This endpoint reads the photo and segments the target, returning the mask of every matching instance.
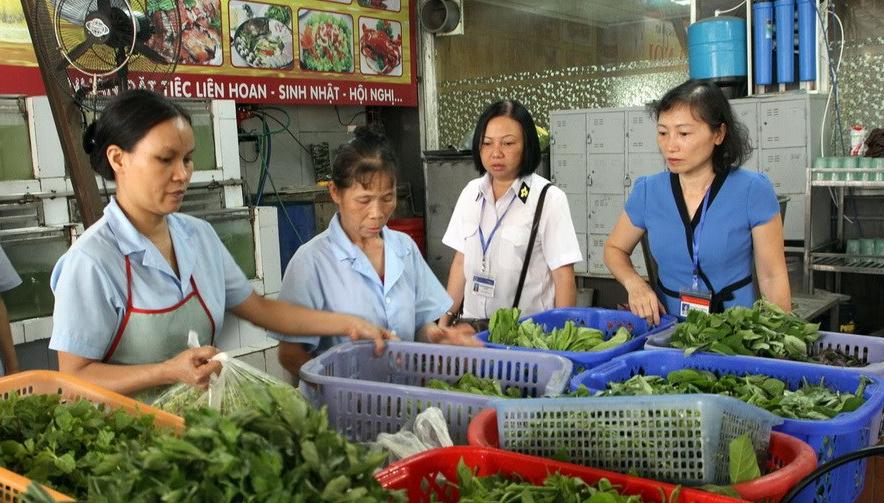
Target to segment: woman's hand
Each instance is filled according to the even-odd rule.
[[[222,365],[219,361],[211,360],[220,350],[211,346],[202,346],[185,350],[163,363],[166,371],[172,381],[184,383],[202,389],[207,389],[211,375],[220,373]]]
[[[630,311],[634,314],[644,319],[649,323],[655,325],[659,325],[661,314],[665,314],[666,310],[656,294],[646,281],[636,275],[635,279],[624,284],[628,294],[628,299]]]
[[[465,323],[461,323],[451,327],[447,327],[443,328],[436,324],[427,324],[425,331],[425,337],[427,341],[431,343],[453,345],[472,347],[484,347],[484,344],[479,340],[475,338],[475,330],[469,325]]]
[[[352,323],[348,335],[353,341],[362,340],[370,340],[374,342],[375,346],[375,352],[376,356],[382,355],[386,346],[386,342],[392,340],[398,340],[394,332],[377,326],[360,318],[352,317]]]

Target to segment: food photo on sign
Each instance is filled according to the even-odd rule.
[[[402,76],[402,46],[401,23],[393,21],[371,18],[359,18],[360,36],[359,40],[360,50],[360,69],[363,74]]]
[[[305,70],[323,72],[350,73],[354,72],[353,41],[353,18],[348,15],[316,10],[301,9],[299,15],[300,69]]]
[[[391,11],[398,11],[401,9],[400,0],[357,0],[358,4],[363,7],[379,9]]]
[[[231,60],[234,66],[241,67],[283,69],[292,68],[294,59],[294,43],[292,11],[289,6],[232,0],[229,5],[232,53]]]
[[[181,25],[181,40],[179,50],[178,64],[220,66],[223,62],[221,26],[221,0],[147,0],[147,11],[153,22],[154,30],[148,45],[169,59],[174,59],[175,30],[171,28],[174,18],[171,12],[178,8]]]

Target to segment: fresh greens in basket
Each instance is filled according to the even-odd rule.
[[[150,415],[137,418],[118,411],[108,413],[86,401],[59,405],[57,397],[40,396],[0,401],[1,465],[81,500],[95,503],[180,501],[197,502],[385,502],[404,502],[404,494],[383,489],[373,475],[387,455],[350,442],[329,426],[326,410],[313,410],[292,387],[249,383],[242,388],[250,397],[252,406],[224,414],[208,407],[188,411],[185,430],[179,435],[154,429]],[[38,488],[30,488],[26,502],[48,501]]]
[[[521,390],[517,387],[509,387],[504,391],[500,383],[494,379],[484,378],[480,378],[469,372],[460,377],[455,383],[451,384],[438,379],[430,379],[424,387],[446,391],[452,391],[507,398],[522,398]]]
[[[517,476],[504,476],[500,474],[480,477],[460,459],[457,468],[457,485],[460,497],[460,503],[484,503],[510,501],[545,503],[643,503],[642,497],[622,495],[618,486],[613,485],[608,479],[602,478],[595,484],[588,484],[580,478],[563,475],[559,473],[550,473],[540,486],[522,480]],[[672,501],[678,501],[678,488],[673,493]],[[439,501],[434,497],[430,501]]]
[[[497,310],[491,318],[489,324],[489,342],[497,344],[547,350],[577,352],[598,352],[614,348],[629,341],[632,337],[628,329],[620,327],[612,337],[606,340],[602,331],[592,328],[578,326],[572,321],[566,321],[564,326],[545,333],[543,325],[535,323],[530,319],[520,323],[518,321],[521,313],[518,308],[502,308]]]
[[[724,375],[718,377],[710,371],[683,369],[671,372],[666,377],[651,375],[636,375],[623,382],[609,382],[606,390],[599,392],[597,396],[618,396],[709,393],[731,396],[766,410],[781,417],[793,419],[827,420],[839,414],[854,411],[865,402],[863,395],[866,386],[870,381],[863,376],[855,393],[839,392],[828,389],[822,379],[817,385],[805,381],[799,389],[791,392],[784,381],[764,375],[748,375],[744,376]]]
[[[751,308],[737,306],[728,309],[721,313],[709,314],[693,310],[689,312],[686,321],[677,325],[670,342],[672,347],[685,349],[685,354],[689,355],[696,351],[705,351],[728,355],[759,356],[803,361],[808,359],[808,344],[815,342],[819,337],[819,324],[808,323],[793,315],[784,312],[779,306],[760,298]]]

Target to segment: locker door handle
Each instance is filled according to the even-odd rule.
[[[631,178],[629,175],[625,175],[624,180],[624,186],[626,187],[630,187],[632,183]]]
[[[587,187],[591,187],[593,184],[592,175],[590,174],[591,175],[587,175]]]
[[[586,139],[586,141],[587,145],[591,145],[593,143],[591,134],[587,134]]]

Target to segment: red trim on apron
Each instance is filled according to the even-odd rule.
[[[212,331],[211,340],[211,344],[214,344],[215,326],[214,320],[201,295],[198,289],[193,275],[191,275],[190,281],[192,288],[192,292],[186,296],[183,300],[170,307],[162,309],[144,309],[133,307],[131,262],[129,256],[125,256],[126,273],[127,283],[127,297],[126,310],[122,321],[107,352],[101,361],[106,364],[113,355],[121,340],[132,313],[151,314],[160,314],[172,311],[182,306],[195,296],[209,319]]]

